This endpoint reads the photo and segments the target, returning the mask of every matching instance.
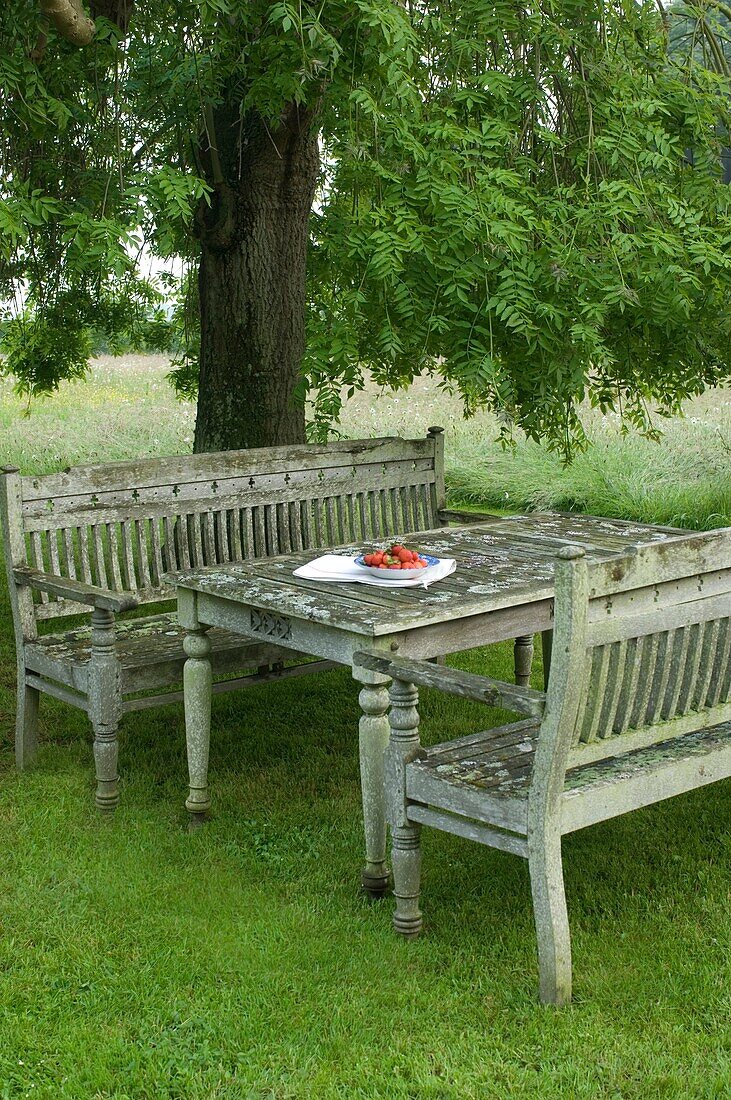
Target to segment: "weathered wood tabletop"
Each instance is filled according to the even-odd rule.
[[[683,530],[600,518],[540,512],[526,516],[506,517],[467,527],[441,528],[413,536],[401,531],[397,537],[441,558],[456,558],[457,571],[431,588],[386,588],[353,583],[315,581],[293,576],[294,569],[322,553],[313,549],[285,556],[193,570],[177,576],[179,617],[186,631],[185,695],[190,787],[187,809],[200,817],[210,808],[207,784],[211,675],[205,631],[212,625],[289,647],[294,651],[349,664],[358,649],[417,658],[428,658],[551,629],[554,561],[562,545],[582,545],[589,557],[607,558],[646,544],[688,537]],[[362,882],[374,894],[386,889],[383,752],[388,739],[388,678],[359,668],[357,677],[361,682],[360,750],[366,841],[366,865]],[[336,553],[358,553],[362,546],[339,547]]]
[[[318,556],[318,551],[302,551],[290,555],[194,570],[178,574],[177,586],[285,616],[331,625],[362,635],[377,637],[470,615],[543,600],[552,596],[554,558],[561,546],[570,543],[583,546],[591,557],[605,557],[625,552],[633,546],[685,536],[682,530],[591,517],[541,513],[527,516],[510,517],[467,527],[442,528],[399,537],[436,556],[457,559],[457,572],[427,589],[420,587],[391,589],[351,583],[314,581],[293,576],[294,569]],[[361,552],[361,546],[339,547],[333,553],[352,554]]]

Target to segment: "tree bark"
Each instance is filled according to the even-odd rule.
[[[316,112],[292,104],[283,114],[279,127],[272,129],[255,113],[240,119],[237,108],[223,106],[207,113],[203,167],[213,187],[210,206],[201,203],[196,226],[201,246],[199,277],[201,335],[200,376],[194,448],[197,452],[297,443],[305,440],[304,408],[293,400],[304,350],[306,260],[309,217],[318,177],[319,156]]]

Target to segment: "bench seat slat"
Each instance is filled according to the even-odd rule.
[[[524,817],[514,807],[516,800],[528,800],[538,727],[536,722],[522,722],[481,732],[460,740],[425,750],[425,757],[406,764],[406,788],[408,797],[415,801],[475,817],[485,823],[508,827],[519,824]],[[637,792],[628,801],[627,810],[658,801],[675,793],[672,777],[681,765],[689,765],[681,782],[684,791],[731,775],[731,725],[731,720],[661,742],[655,741],[632,752],[570,767],[566,774],[562,818],[569,831],[620,812],[614,798],[612,813],[604,813],[607,803],[601,792],[608,788],[622,789],[629,779],[648,789],[644,799]],[[707,758],[720,754],[723,759],[707,773]],[[510,806],[507,811],[500,810],[499,803],[504,800]]]
[[[121,663],[123,691],[129,692],[162,686],[180,677],[185,656],[182,646],[184,633],[173,612],[164,615],[121,621],[116,625],[116,651]],[[90,657],[91,627],[83,627],[60,635],[46,635],[30,644],[27,649],[28,666],[39,674],[52,677],[79,690],[86,690],[86,671]],[[234,671],[248,664],[253,667],[285,657],[290,660],[296,654],[246,639],[225,630],[213,629],[207,633],[212,643],[212,658],[215,670],[220,673]]]

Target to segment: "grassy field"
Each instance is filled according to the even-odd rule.
[[[425,836],[424,937],[416,943],[402,943],[390,932],[390,902],[370,904],[359,894],[360,821],[354,685],[344,671],[268,685],[215,699],[211,770],[215,814],[205,829],[190,837],[183,826],[186,777],[182,707],[126,716],[121,741],[122,805],[111,822],[95,814],[89,730],[84,715],[47,699],[42,706],[44,742],[36,765],[20,777],[12,769],[14,657],[7,593],[0,598],[0,975],[0,1099],[89,1100],[427,1100],[723,1098],[731,1094],[731,787],[715,786],[565,838],[564,851],[575,966],[575,1003],[566,1011],[545,1010],[536,1003],[535,953],[527,869],[520,860],[438,833]],[[192,441],[192,410],[174,403],[162,380],[163,363],[98,363],[91,384],[66,388],[58,401],[38,405],[25,421],[7,384],[0,394],[0,456],[31,472],[75,462],[186,450]],[[457,404],[423,385],[410,395],[363,395],[344,419],[344,430],[420,432],[437,420],[447,427],[453,491],[462,499],[498,501],[499,463],[508,471],[506,507],[551,503],[558,475],[574,477],[575,504],[594,499],[579,472],[555,473],[551,458],[536,458],[534,483],[525,475],[522,446],[514,459],[490,445],[495,425],[485,416],[462,427]],[[688,523],[705,527],[722,506],[691,488],[714,483],[715,437],[727,440],[731,416],[727,394],[695,404],[692,421],[671,426],[673,461],[682,453]],[[424,738],[441,739],[505,719],[498,712],[423,692]],[[462,654],[454,663],[509,679],[510,647]],[[651,507],[661,462],[634,473],[646,485],[636,504]],[[645,442],[619,439],[610,424],[599,425],[610,445],[644,454]],[[456,480],[460,470],[478,473],[488,489]],[[615,467],[632,484],[629,453]],[[729,504],[722,461],[715,483]]]
[[[507,511],[550,508],[699,528],[731,525],[731,390],[715,390],[687,403],[685,419],[658,422],[665,434],[658,444],[633,433],[621,435],[616,418],[587,410],[584,420],[593,445],[567,469],[556,455],[519,439],[514,450],[504,450],[495,443],[498,428],[493,416],[484,412],[464,422],[460,401],[424,378],[408,391],[381,393],[371,386],[346,405],[339,430],[346,436],[373,436],[391,433],[412,436],[424,434],[428,426],[438,422],[446,428],[447,480],[452,503],[485,505]],[[89,383],[66,383],[56,399],[34,403],[29,419],[9,380],[0,380],[0,455],[12,456],[24,471],[40,472],[84,461],[103,461],[152,454],[181,453],[193,447],[194,406],[176,401],[164,377],[168,363],[160,357],[133,357],[97,359]]]

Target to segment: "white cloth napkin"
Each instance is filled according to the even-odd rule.
[[[386,587],[427,587],[431,584],[446,577],[455,571],[457,562],[453,559],[442,559],[435,565],[427,567],[418,577],[394,577],[393,572],[389,578],[382,577],[377,570],[370,571],[355,564],[355,559],[344,555],[326,554],[294,570],[294,576],[323,581],[353,582]]]

